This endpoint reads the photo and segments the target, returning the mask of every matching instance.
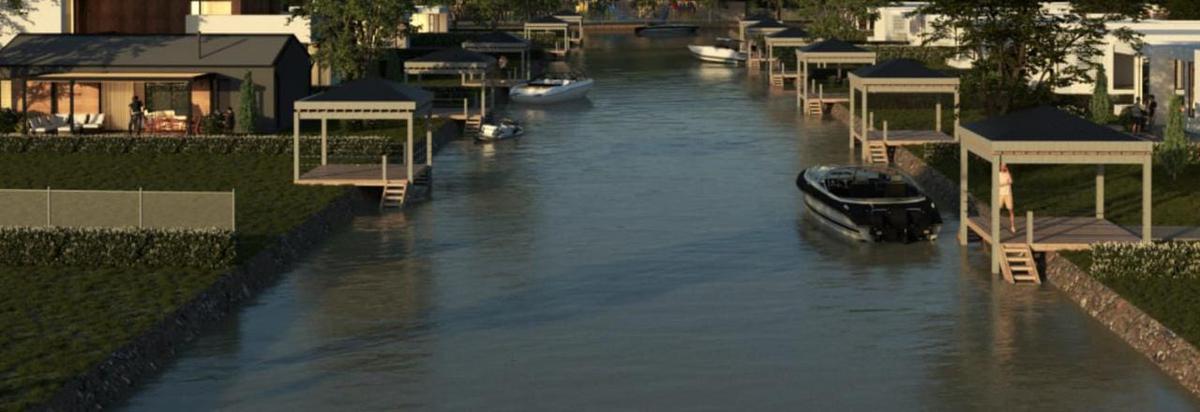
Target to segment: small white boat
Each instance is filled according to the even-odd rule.
[[[550,104],[584,98],[593,86],[594,81],[590,79],[538,79],[525,84],[516,86],[510,89],[509,95],[511,100],[518,103],[541,104]]]
[[[732,64],[738,64],[746,61],[746,54],[738,51],[736,48],[736,43],[731,43],[731,41],[723,41],[718,38],[718,42],[712,46],[700,46],[700,44],[688,44],[688,49],[699,59],[704,61],[721,62],[732,62]]]
[[[521,136],[524,132],[523,127],[517,122],[510,119],[505,119],[495,124],[483,124],[480,129],[480,133],[477,139],[480,141],[496,141],[514,138]]]

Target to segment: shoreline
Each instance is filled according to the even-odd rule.
[[[1070,261],[1056,253],[1046,253],[1044,260],[1044,277],[1047,282],[1077,305],[1082,310],[1152,362],[1195,396],[1200,398],[1200,350],[1157,321]],[[903,147],[897,147],[893,159],[896,167],[911,175],[943,210],[957,211],[959,198],[957,183],[948,178]],[[847,115],[840,105],[835,105],[829,116],[844,124]],[[986,204],[971,197],[972,215],[979,210],[987,210]],[[942,205],[952,206],[949,210]]]

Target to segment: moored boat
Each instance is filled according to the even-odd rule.
[[[747,58],[746,54],[736,50],[736,41],[725,39],[719,39],[716,45],[687,45],[692,54],[703,61],[721,63],[733,63],[735,64],[745,62]]]
[[[510,89],[509,95],[511,100],[518,103],[537,104],[549,104],[584,98],[590,90],[595,82],[591,79],[538,79],[525,84],[519,85]]]
[[[929,199],[912,179],[898,170],[885,167],[861,166],[825,166],[811,167],[801,172],[797,178],[796,184],[804,195],[804,203],[812,216],[834,231],[856,240],[870,242],[902,242],[907,243],[922,240],[936,240],[943,221],[933,201]]]
[[[480,126],[480,133],[476,140],[483,142],[488,142],[515,138],[523,135],[524,129],[519,122],[509,119],[504,119],[497,123],[486,123]]]

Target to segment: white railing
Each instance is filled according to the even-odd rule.
[[[0,204],[5,205],[0,211],[0,226],[35,227],[121,227],[190,229],[215,228],[236,230],[236,196],[234,191],[225,192],[125,191],[63,190],[42,189],[0,189]]]
[[[302,44],[311,44],[311,28],[310,21],[304,17],[293,17],[287,14],[263,15],[193,15],[186,16],[186,27],[187,33],[194,34],[198,32],[206,34],[294,34]]]

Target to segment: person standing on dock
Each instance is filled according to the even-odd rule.
[[[1000,207],[1008,210],[1010,217],[1010,231],[1016,234],[1015,223],[1014,203],[1012,189],[1013,180],[1007,164],[1001,162],[999,174],[999,197]]]

